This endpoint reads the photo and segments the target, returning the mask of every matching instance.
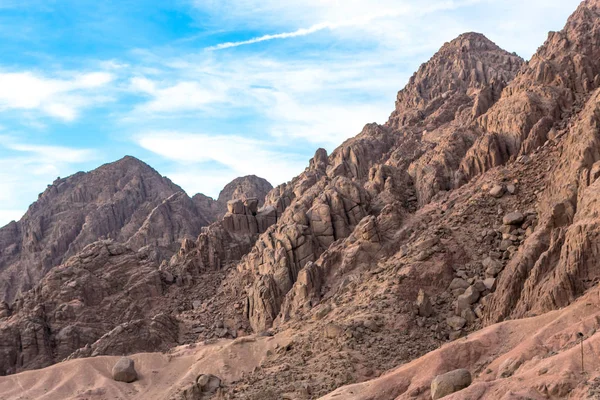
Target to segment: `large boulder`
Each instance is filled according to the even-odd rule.
[[[114,380],[122,382],[130,383],[138,379],[137,373],[134,366],[134,361],[131,359],[126,357],[122,357],[115,365],[112,370],[112,375]]]
[[[469,386],[472,381],[471,373],[465,369],[458,369],[435,377],[431,384],[431,391],[432,399],[434,400],[442,398],[448,395],[461,390]]]

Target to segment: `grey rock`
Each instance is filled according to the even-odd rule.
[[[134,362],[131,358],[123,357],[113,366],[112,372],[113,380],[123,382],[130,383],[138,379],[137,373],[134,366]]]

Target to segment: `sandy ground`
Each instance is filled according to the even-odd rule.
[[[124,399],[164,400],[170,398],[192,383],[199,374],[209,373],[220,377],[226,384],[237,380],[261,363],[269,350],[274,351],[278,345],[284,345],[289,340],[284,334],[277,337],[251,337],[234,340],[223,340],[211,345],[189,345],[176,348],[168,354],[154,353],[145,353],[132,355],[140,380],[130,384],[114,381],[111,377],[111,369],[120,357],[104,356],[85,359],[78,359],[60,363],[44,369],[29,371],[5,377],[0,377],[0,399],[5,400],[13,399],[60,400],[65,399],[94,400],[109,399],[113,400]]]
[[[600,332],[600,289],[594,289],[569,307],[532,318],[508,321],[488,327],[465,338],[460,339],[371,381],[343,387],[321,398],[325,400],[375,400],[430,399],[430,383],[435,376],[457,368],[468,368],[475,380],[470,387],[445,398],[450,400],[465,399],[569,399],[600,398]],[[279,346],[284,346],[292,340],[285,332],[274,337],[248,337],[235,340],[223,340],[213,344],[180,346],[167,354],[147,353],[133,355],[140,380],[131,384],[116,382],[111,379],[111,369],[119,358],[106,356],[68,361],[40,370],[35,370],[0,378],[0,399],[41,399],[46,400],[69,399],[110,400],[125,399],[170,399],[193,382],[199,374],[210,373],[220,377],[227,388],[231,387],[266,359],[268,351],[275,352]],[[581,357],[578,331],[584,334],[584,361],[585,373],[581,372]]]
[[[460,339],[371,381],[341,388],[326,396],[321,400],[354,400],[431,399],[430,384],[434,376],[459,368],[469,369],[475,380],[470,387],[445,398],[449,400],[467,399],[471,400],[486,399],[600,399],[600,333],[595,332],[600,329],[600,294],[597,288],[569,307],[532,318],[508,321],[488,327],[465,338]],[[584,373],[582,373],[580,343],[577,332],[584,333]]]

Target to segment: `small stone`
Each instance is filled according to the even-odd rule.
[[[447,323],[449,327],[456,331],[462,329],[466,324],[466,319],[462,317],[458,316],[454,316],[447,318]]]
[[[511,240],[506,239],[501,242],[499,248],[501,251],[505,251],[507,250],[513,245]]]
[[[463,335],[463,331],[461,330],[457,330],[459,331],[453,331],[449,333],[449,340],[452,341],[456,340],[462,337]]]
[[[473,284],[473,288],[479,292],[484,292],[487,288],[483,280],[476,280]]]
[[[429,259],[430,253],[427,251],[422,251],[418,253],[415,258],[417,262],[418,261],[425,261],[428,257]]]
[[[472,380],[471,373],[465,369],[458,369],[435,377],[431,384],[431,391],[432,399],[435,400],[440,399],[446,396],[461,390],[471,385]]]
[[[123,382],[130,383],[138,379],[137,373],[134,366],[134,362],[131,358],[123,357],[113,366],[112,372],[113,380]]]
[[[431,316],[433,313],[433,308],[429,296],[420,288],[418,295],[416,303],[418,308],[418,312],[420,316],[427,317]]]
[[[483,282],[487,290],[494,291],[496,287],[496,279],[494,278],[486,278]]]
[[[502,185],[496,185],[490,190],[489,194],[494,197],[496,198],[500,198],[504,195],[505,191],[505,187]]]
[[[465,280],[461,278],[454,278],[449,287],[449,290],[452,291],[456,289],[466,289],[469,287],[469,283]]]
[[[333,338],[337,338],[341,336],[343,333],[343,329],[339,326],[335,324],[331,323],[325,326],[324,331],[325,337],[333,339]]]
[[[525,215],[519,212],[513,212],[504,216],[503,220],[503,224],[506,225],[520,225],[525,219]]]
[[[465,309],[464,309],[461,314],[461,317],[465,319],[468,323],[473,323],[477,318],[476,314],[473,311],[470,307]]]

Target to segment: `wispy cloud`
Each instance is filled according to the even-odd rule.
[[[145,149],[169,159],[189,165],[199,165],[205,163],[216,163],[222,168],[229,170],[238,176],[242,175],[255,174],[263,177],[275,183],[285,182],[303,170],[308,161],[302,157],[295,156],[289,149],[278,149],[272,142],[253,139],[239,135],[211,135],[199,133],[165,131],[140,133],[136,137],[138,144]]]
[[[4,153],[0,160],[0,227],[10,221],[19,219],[25,211],[28,204],[32,202],[37,198],[37,194],[58,176],[74,172],[73,168],[79,164],[97,159],[97,152],[91,149],[81,149],[64,146],[33,144],[34,141],[8,135],[0,135],[0,150]]]
[[[343,28],[355,28],[366,27],[381,19],[392,19],[409,15],[414,18],[421,18],[425,15],[445,10],[451,10],[479,3],[484,0],[453,0],[430,2],[426,1],[417,3],[411,1],[397,2],[391,2],[386,0],[373,2],[352,1],[343,3],[337,2],[307,2],[300,6],[291,4],[286,11],[297,9],[297,15],[330,15],[336,19],[332,20],[316,23],[307,28],[300,28],[293,31],[264,35],[241,41],[231,41],[204,48],[209,51],[220,50],[279,39],[285,39],[305,36],[325,30],[335,30]],[[378,30],[367,29],[367,31],[373,32]],[[313,10],[313,12],[306,12],[306,9]],[[246,6],[249,2],[244,2]]]
[[[73,121],[81,109],[93,103],[105,100],[107,96],[99,95],[95,91],[111,82],[114,78],[112,74],[106,72],[74,73],[69,79],[49,77],[26,71],[24,72],[0,72],[0,86],[2,90],[0,94],[0,110],[35,110],[45,115],[65,121]]]

